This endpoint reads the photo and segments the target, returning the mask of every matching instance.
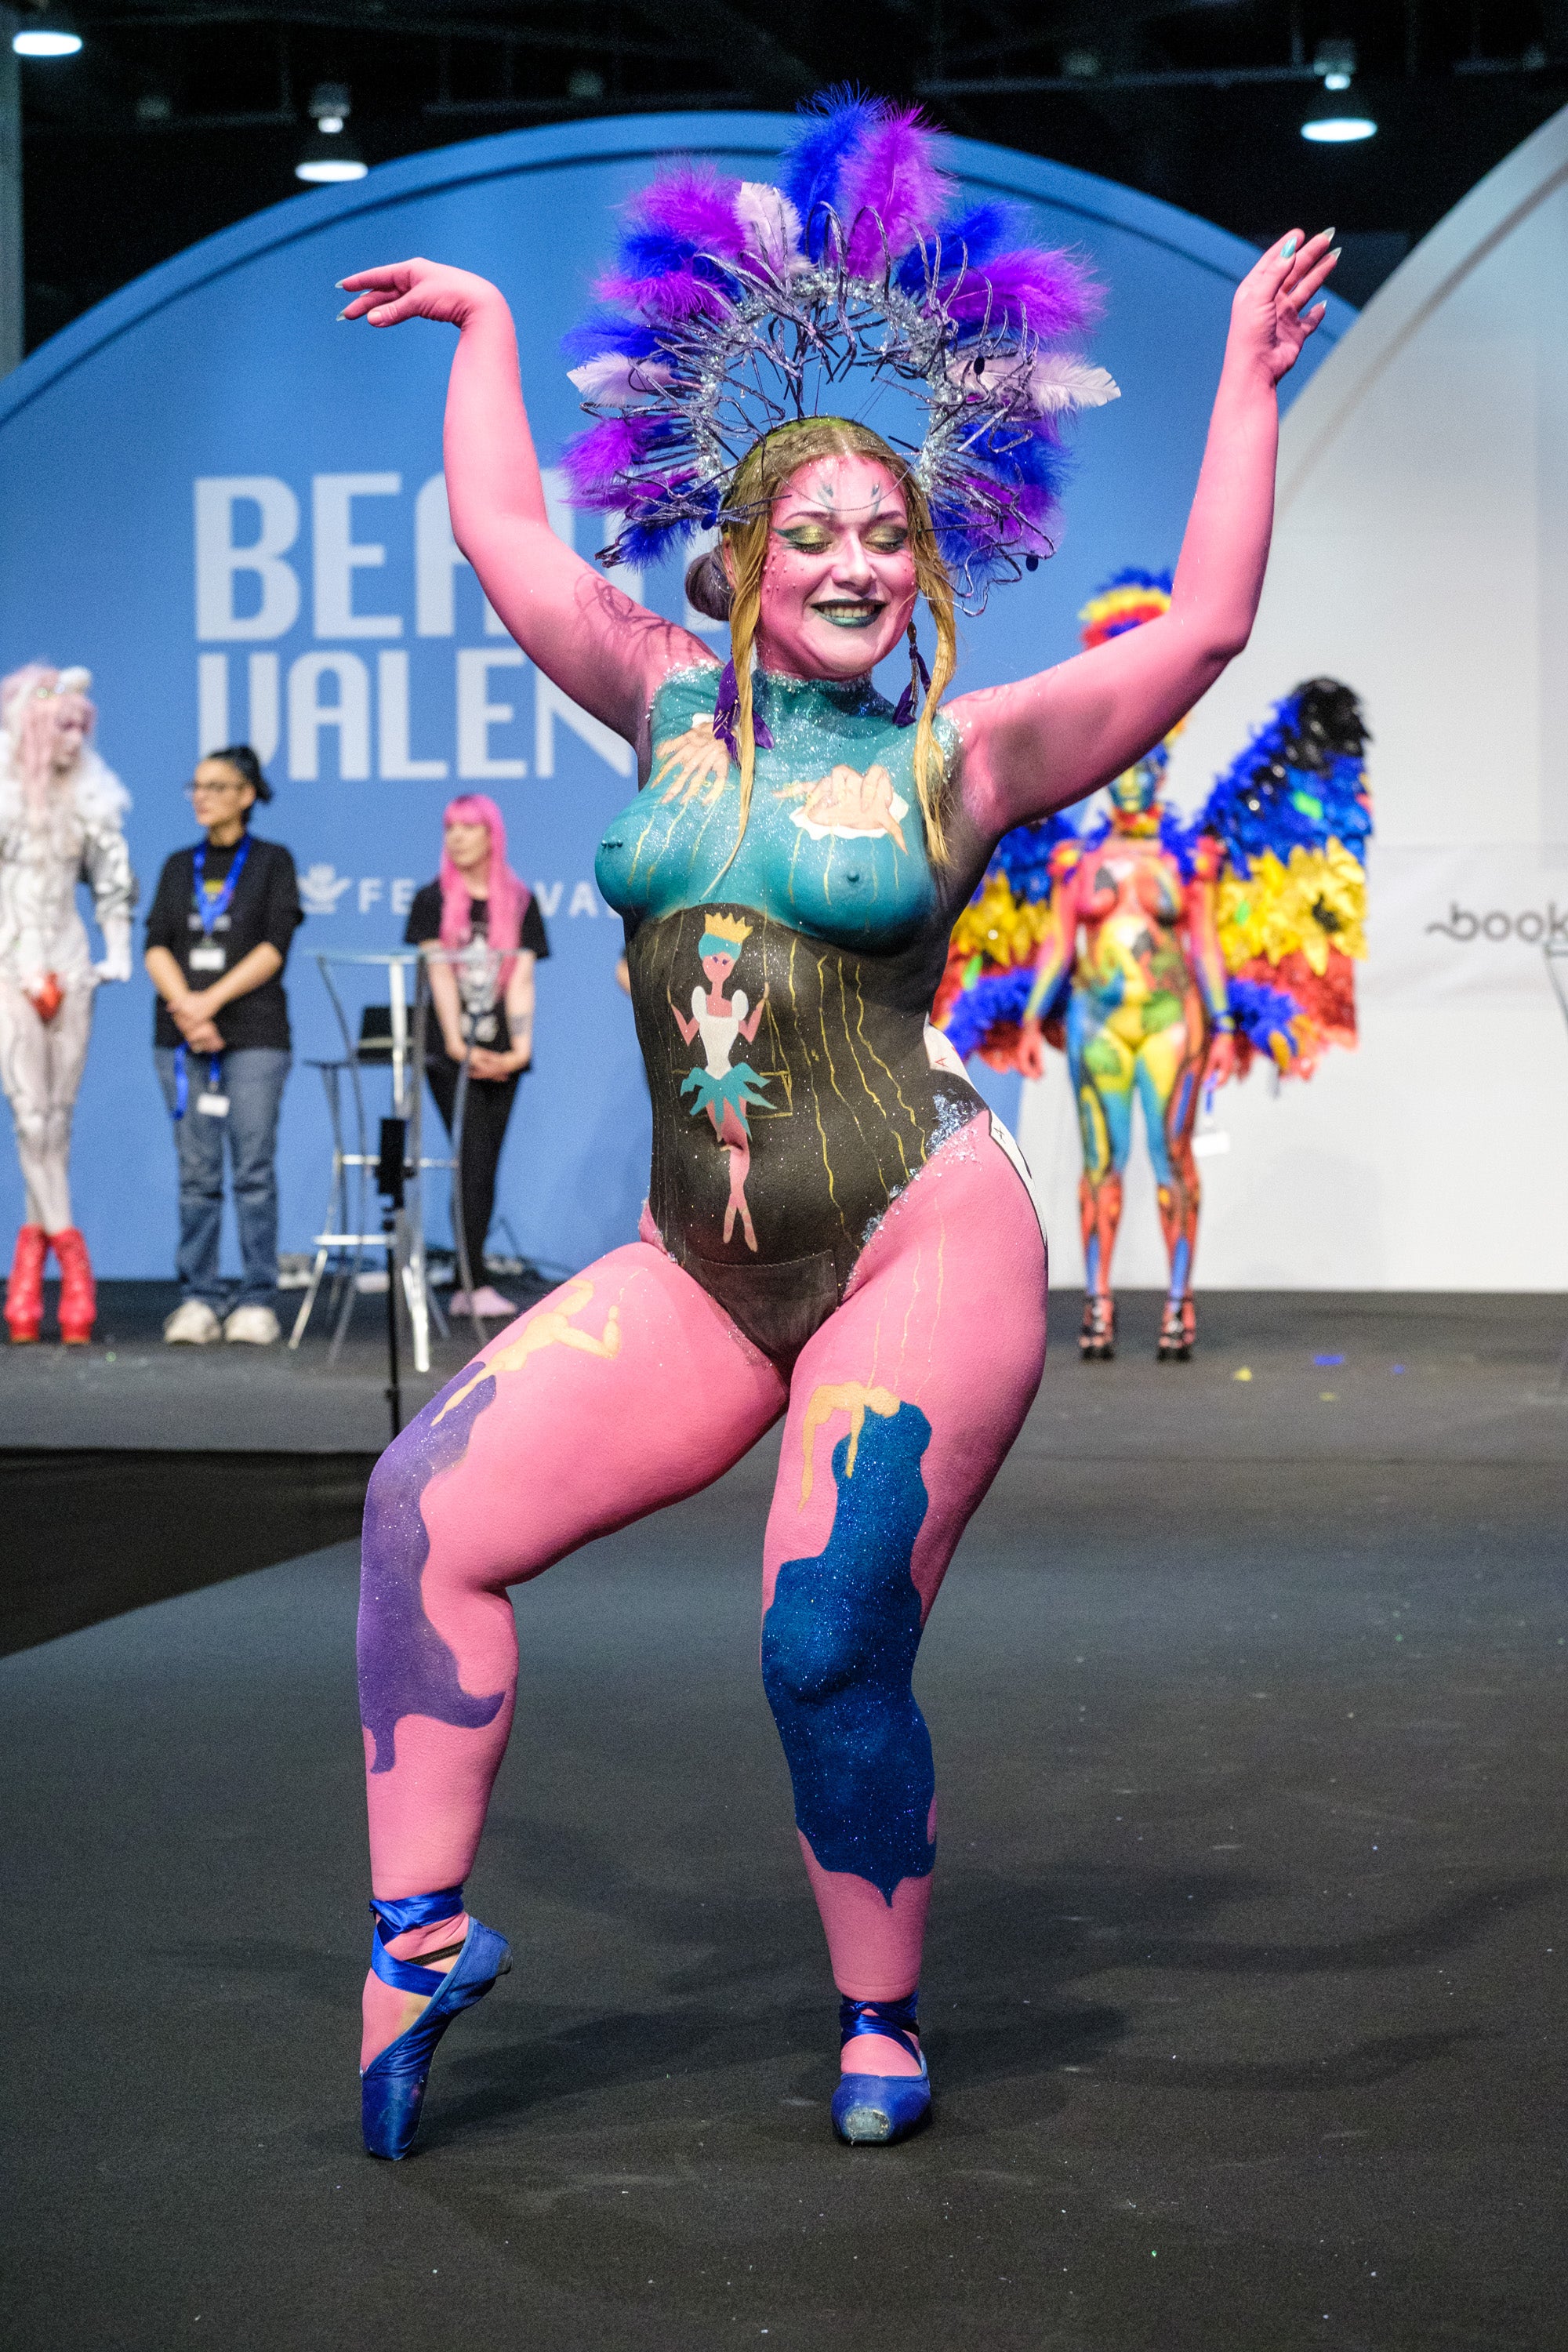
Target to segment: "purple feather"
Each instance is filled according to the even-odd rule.
[[[1081,331],[1102,308],[1102,295],[1085,265],[1066,253],[1037,248],[1021,248],[995,257],[982,268],[971,268],[944,289],[952,314],[960,323],[978,326],[988,319],[991,331],[1027,332],[1044,341]]]
[[[621,478],[637,463],[643,448],[635,415],[619,415],[602,418],[565,445],[563,455],[574,501],[587,506],[621,505],[625,495]]]
[[[887,114],[886,102],[869,98],[843,84],[823,94],[799,109],[799,130],[784,156],[779,183],[796,207],[804,226],[806,251],[814,261],[822,258],[825,225],[816,209],[826,205],[842,215],[841,181],[846,163],[865,137],[873,131]]]
[[[695,318],[721,319],[730,306],[716,286],[683,268],[658,276],[635,278],[609,273],[595,281],[593,290],[597,300],[636,310],[654,320],[681,322]]]
[[[733,210],[740,181],[721,176],[710,168],[683,165],[658,177],[626,205],[626,257],[638,276],[652,275],[647,264],[652,253],[664,242],[683,259],[700,252],[734,259],[744,251],[743,235]]]
[[[930,239],[952,187],[936,163],[934,137],[918,108],[889,111],[863,138],[846,162],[840,174],[841,216],[849,233],[848,267],[858,276],[879,276],[884,268],[918,244]]]

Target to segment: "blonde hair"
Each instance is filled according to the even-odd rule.
[[[918,719],[913,751],[914,777],[932,861],[943,863],[947,856],[942,805],[946,764],[932,725],[942,697],[957,668],[952,588],[938,548],[928,501],[905,460],[868,427],[847,420],[816,417],[785,423],[755,443],[736,471],[725,505],[738,510],[738,520],[720,522],[731,562],[729,625],[739,703],[734,732],[739,753],[741,804],[737,850],[747,824],[755,768],[752,663],[773,505],[798,467],[819,457],[857,455],[871,458],[886,467],[905,497],[918,592],[924,596],[936,624],[937,643],[929,688]]]

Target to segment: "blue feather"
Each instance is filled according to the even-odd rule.
[[[1069,815],[1059,812],[1041,821],[1015,827],[999,840],[988,874],[999,868],[1005,876],[1016,896],[1035,903],[1048,898],[1051,892],[1050,858],[1058,843],[1079,839],[1078,828]]]
[[[1213,789],[1194,829],[1220,838],[1239,875],[1249,876],[1256,861],[1270,850],[1285,864],[1296,847],[1321,851],[1333,838],[1361,859],[1373,823],[1363,754],[1366,733],[1354,696],[1333,681],[1313,680],[1276,705],[1268,722],[1258,731]]]
[[[796,207],[805,227],[805,249],[814,262],[822,259],[826,226],[818,207],[841,208],[840,188],[844,164],[864,137],[881,120],[885,105],[847,85],[838,85],[799,109],[799,129],[784,153],[779,184]]]
[[[1032,967],[1025,965],[983,978],[959,994],[948,1010],[944,1032],[964,1061],[978,1050],[995,1024],[1021,1021],[1035,978]]]
[[[637,360],[652,357],[660,348],[658,336],[653,329],[621,313],[600,307],[590,311],[582,323],[567,331],[562,340],[562,350],[568,360],[577,364],[608,352],[621,353]]]
[[[1227,1004],[1238,1032],[1259,1052],[1272,1056],[1271,1037],[1279,1035],[1293,1060],[1298,1049],[1290,1024],[1301,1016],[1302,1008],[1289,990],[1274,987],[1258,981],[1232,977],[1227,985]]]

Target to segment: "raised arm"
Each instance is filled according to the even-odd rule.
[[[1038,1079],[1044,1073],[1044,1042],[1041,1015],[1071,962],[1076,948],[1078,924],[1077,912],[1078,866],[1076,860],[1055,882],[1049,904],[1050,923],[1043,933],[1035,964],[1035,975],[1020,1025],[1018,1064],[1025,1076]]]
[[[1247,641],[1262,587],[1271,531],[1278,439],[1277,385],[1323,315],[1323,304],[1309,309],[1338,257],[1329,249],[1331,229],[1302,244],[1295,232],[1263,257],[1238,287],[1205,456],[1166,614],[1034,677],[958,698],[950,708],[964,743],[964,797],[973,816],[992,835],[1071,803],[1105,783],[1149,751],[1203,695]]]
[[[420,258],[356,273],[341,282],[352,298],[341,316],[387,328],[419,316],[457,326],[460,335],[449,382],[444,436],[445,467],[453,535],[515,641],[571,698],[628,740],[637,741],[653,691],[671,668],[713,658],[709,649],[687,631],[648,612],[559,541],[550,528],[540,471],[521,394],[513,321],[500,291],[479,277]]]

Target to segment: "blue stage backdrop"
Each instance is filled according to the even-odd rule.
[[[546,466],[580,419],[557,345],[607,256],[610,210],[672,155],[697,155],[744,178],[767,178],[790,125],[775,114],[692,114],[594,122],[503,135],[388,165],[353,187],[300,196],[203,244],[107,300],[0,383],[0,662],[85,662],[94,672],[100,749],[134,795],[130,836],[146,904],[163,856],[193,834],[182,792],[199,748],[247,737],[262,754],[278,795],[256,828],[292,847],[309,914],[289,965],[297,1061],[282,1118],[283,1247],[303,1249],[321,1219],[329,1140],[319,1081],[303,1062],[335,1046],[312,950],[392,945],[415,887],[436,873],[442,803],[463,787],[491,793],[506,812],[516,866],[540,896],[553,949],[540,982],[535,1074],[521,1092],[499,1202],[523,1250],[549,1266],[573,1267],[632,1235],[647,1169],[647,1118],[629,1009],[613,977],[621,930],[592,884],[601,826],[634,790],[630,753],[566,701],[501,633],[449,537],[440,468],[440,420],[452,333],[422,321],[388,334],[335,323],[337,279],[368,263],[425,253],[488,275],[506,291],[519,322],[526,394]],[[984,144],[955,141],[951,160],[966,187],[1026,201],[1038,236],[1086,250],[1108,288],[1107,319],[1092,347],[1124,396],[1082,421],[1060,554],[965,628],[961,687],[1027,672],[1072,649],[1078,604],[1110,568],[1173,561],[1199,459],[1234,286],[1254,254],[1213,226],[1102,180]],[[73,1167],[78,1214],[103,1273],[166,1275],[175,1237],[172,1149],[151,1063],[152,992],[139,963],[131,986],[103,988],[78,1114]],[[19,1222],[22,1192],[11,1150],[0,1151],[0,1228]],[[641,581],[643,596],[672,614],[685,603],[674,566]],[[605,537],[602,520],[559,509],[556,527],[590,553]],[[1291,391],[1355,315],[1334,302]]]

